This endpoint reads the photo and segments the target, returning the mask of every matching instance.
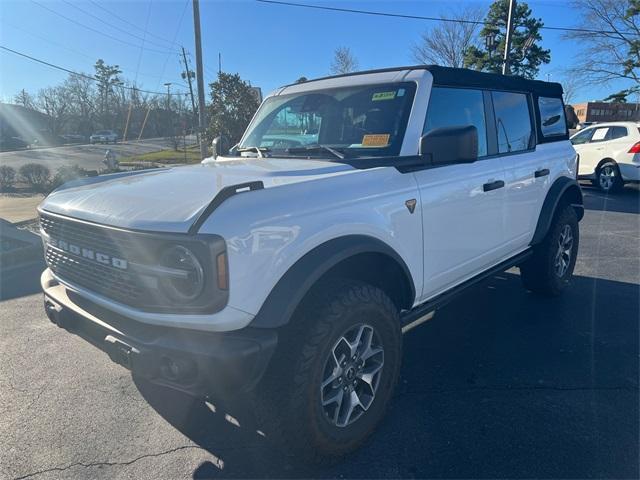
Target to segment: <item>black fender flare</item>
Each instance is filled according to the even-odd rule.
[[[577,180],[564,176],[557,179],[550,188],[547,194],[542,207],[533,238],[530,245],[535,245],[539,243],[543,240],[550,228],[557,208],[563,198],[567,198],[570,204],[576,211],[579,221],[583,218],[584,214],[583,198],[581,190]]]
[[[356,255],[366,253],[382,254],[387,256],[398,264],[403,271],[410,289],[410,301],[415,300],[415,286],[409,268],[397,252],[385,243],[375,238],[365,235],[349,235],[330,240],[316,247],[307,253],[292,265],[289,269],[279,280],[266,299],[250,326],[261,328],[273,328],[280,327],[289,323],[296,309],[305,296],[321,277],[330,270],[342,262]]]

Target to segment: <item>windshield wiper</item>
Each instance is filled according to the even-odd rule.
[[[262,158],[264,157],[263,153],[267,153],[270,152],[270,149],[266,147],[248,146],[250,147],[243,147],[236,149],[237,154],[238,153],[247,152],[253,152],[257,153],[258,157]]]
[[[325,145],[321,145],[311,145],[303,147],[291,147],[286,149],[286,152],[294,154],[299,153],[307,153],[315,151],[325,151],[330,153],[337,158],[341,160],[345,158],[345,154],[331,147]]]

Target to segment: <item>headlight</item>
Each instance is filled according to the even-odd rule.
[[[180,245],[176,245],[170,247],[162,253],[160,260],[162,267],[166,268],[166,273],[160,277],[160,284],[163,291],[174,301],[181,303],[186,303],[195,299],[202,293],[205,283],[203,267],[195,255],[188,249]]]

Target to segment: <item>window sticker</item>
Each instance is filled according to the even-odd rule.
[[[382,92],[374,93],[372,97],[372,101],[377,101],[392,100],[395,98],[396,92],[394,91],[390,91],[386,92]]]
[[[403,88],[399,88],[401,89],[398,89],[397,93],[397,97],[401,97],[404,96],[405,92],[405,89]]]
[[[591,139],[592,141],[597,140],[603,140],[606,136],[608,132],[609,128],[598,128],[594,133]]]
[[[368,134],[363,136],[362,143],[362,147],[384,147],[388,145],[390,137],[390,134]]]

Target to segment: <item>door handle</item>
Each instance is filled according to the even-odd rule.
[[[505,184],[503,180],[499,180],[491,182],[490,182],[483,184],[483,191],[486,192],[494,190],[501,188],[503,188]]]
[[[549,169],[541,169],[534,172],[534,177],[537,178],[549,175],[550,172]]]

